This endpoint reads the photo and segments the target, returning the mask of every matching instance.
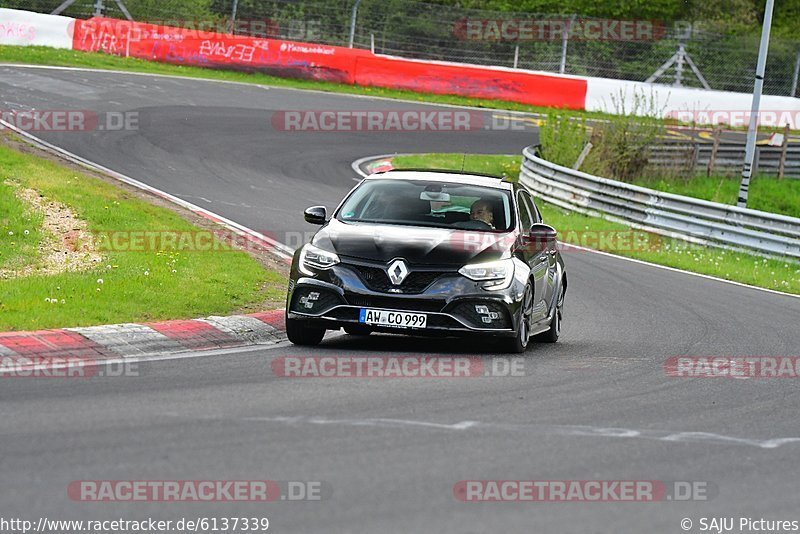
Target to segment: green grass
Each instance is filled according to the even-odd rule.
[[[280,87],[316,90],[337,93],[362,95],[431,103],[447,104],[490,109],[530,112],[545,114],[549,108],[528,105],[504,101],[463,97],[454,95],[436,95],[405,90],[358,86],[328,82],[276,77],[257,72],[245,72],[176,65],[115,56],[97,52],[83,52],[55,49],[39,46],[27,47],[0,45],[0,63],[12,63],[80,67],[98,69],[119,70],[152,74],[159,74],[256,84]],[[590,118],[606,118],[608,114],[597,112],[567,111],[570,115]]]
[[[40,228],[42,220],[41,216],[28,208],[15,194],[16,187],[11,184],[6,184],[0,179],[0,270],[16,270],[36,262],[39,255],[38,246],[41,240]]]
[[[200,252],[165,248],[159,250],[143,247],[136,251],[104,251],[102,261],[89,271],[31,276],[0,280],[0,330],[20,330],[195,317],[211,314],[223,314],[236,310],[255,310],[267,302],[278,303],[282,297],[286,282],[280,274],[266,270],[245,252],[229,250]],[[196,232],[201,230],[172,211],[140,200],[128,191],[38,157],[21,153],[0,143],[0,183],[9,179],[40,192],[47,198],[70,206],[93,232],[122,231],[155,231]],[[36,225],[36,221],[17,218],[25,209],[12,201],[7,189],[0,191],[0,209],[9,206],[13,209],[7,222],[0,223],[6,235],[0,238],[0,251],[13,250],[22,255],[28,254],[17,245],[10,245],[8,231],[17,232]]]
[[[557,229],[562,242],[600,249],[610,253],[755,286],[796,294],[800,294],[800,264],[765,258],[749,254],[696,245],[632,229],[626,225],[569,211],[538,200],[537,204],[545,222]],[[465,159],[464,171],[513,176],[518,174],[521,156],[496,156],[470,155]],[[463,154],[424,154],[419,155],[394,157],[393,164],[396,168],[432,168],[461,170]],[[582,253],[578,251],[564,251],[565,261],[569,264],[569,254]],[[598,246],[601,239],[611,240],[604,246]]]
[[[732,205],[736,205],[740,181],[740,177],[711,176],[700,175],[688,180],[680,178],[646,178],[637,180],[633,182],[637,185],[671,193]],[[751,179],[748,201],[748,208],[796,217],[800,217],[800,180],[787,178],[780,180],[775,177],[759,176]]]

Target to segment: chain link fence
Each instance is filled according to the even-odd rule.
[[[348,46],[351,35],[351,17],[357,4],[353,41],[355,48],[373,48],[376,53],[423,59],[512,67],[571,74],[640,81],[648,80],[665,64],[672,62],[656,80],[660,83],[743,92],[752,92],[759,36],[723,35],[702,31],[702,25],[683,22],[650,22],[652,32],[626,39],[620,30],[603,33],[600,38],[593,38],[582,30],[589,27],[614,28],[614,21],[565,14],[555,15],[475,10],[404,0],[75,0],[61,14],[85,19],[99,13],[111,18],[126,18],[125,7],[134,20],[187,27],[212,26],[239,34]],[[767,94],[789,95],[797,92],[797,77],[800,64],[800,41],[772,38],[764,90]],[[50,13],[58,9],[64,0],[0,0],[0,6]],[[526,24],[534,29],[533,35],[503,36],[509,24],[514,30]],[[558,29],[563,26],[572,28],[565,32]],[[616,21],[620,26],[632,21]]]

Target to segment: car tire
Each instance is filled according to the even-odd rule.
[[[550,323],[550,329],[537,336],[535,341],[546,343],[554,343],[558,341],[562,325],[563,317],[563,309],[565,292],[563,282],[559,290],[559,295],[553,317]]]
[[[319,344],[325,335],[326,329],[316,328],[307,326],[304,321],[293,319],[287,317],[285,322],[286,326],[286,334],[289,341],[296,345],[305,346],[314,346]]]
[[[350,325],[343,327],[344,331],[348,334],[354,336],[368,336],[371,334],[371,330],[369,328],[359,325]]]
[[[522,307],[522,314],[518,328],[515,337],[506,341],[506,352],[519,354],[525,352],[528,348],[530,337],[530,321],[532,313],[533,303],[533,291],[532,287],[529,283],[525,289]]]

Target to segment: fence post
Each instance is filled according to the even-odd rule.
[[[578,158],[572,168],[572,169],[576,170],[580,169],[589,153],[593,147],[592,141],[588,141],[582,150]]]
[[[796,93],[798,85],[798,78],[800,75],[800,50],[798,50],[794,71],[793,82],[790,94],[789,96],[794,97]]]
[[[785,166],[788,150],[790,127],[788,123],[786,123],[784,131],[784,135],[778,173],[778,179],[783,179],[785,172]]]
[[[761,148],[759,147],[755,147],[754,162],[752,167],[751,176],[756,176],[758,172],[759,168],[761,152]]]
[[[94,6],[94,14],[92,14],[96,17],[102,17],[103,13],[104,6],[103,4],[103,0],[96,0]]]
[[[518,68],[519,49],[519,45],[518,43],[515,47],[514,59],[513,64],[513,68]]]
[[[235,34],[235,22],[237,17],[238,5],[238,0],[233,0],[231,17],[230,28],[230,32],[232,35]]]
[[[565,74],[566,62],[567,48],[569,36],[569,31],[577,15],[573,14],[570,19],[569,23],[565,27],[562,32],[562,51],[561,58],[559,74]]]
[[[692,150],[690,163],[690,167],[688,173],[690,179],[693,179],[695,176],[695,171],[699,158],[699,150],[700,150],[698,142],[694,142],[692,146]]]
[[[715,167],[718,149],[719,148],[722,128],[719,124],[714,130],[713,143],[712,149],[707,170],[707,176],[711,176],[713,174]]]
[[[349,48],[353,48],[354,45],[355,29],[356,22],[359,4],[360,4],[361,0],[356,0],[353,6],[351,16],[350,28],[349,41],[349,45],[348,43]]]
[[[371,33],[370,36],[370,49],[372,54],[376,53],[375,52],[375,44],[374,33]]]

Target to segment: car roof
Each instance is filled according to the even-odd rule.
[[[440,170],[390,170],[390,171],[375,173],[366,177],[367,180],[382,179],[413,180],[423,180],[439,182],[449,182],[488,187],[505,190],[513,190],[513,185],[496,176]]]

